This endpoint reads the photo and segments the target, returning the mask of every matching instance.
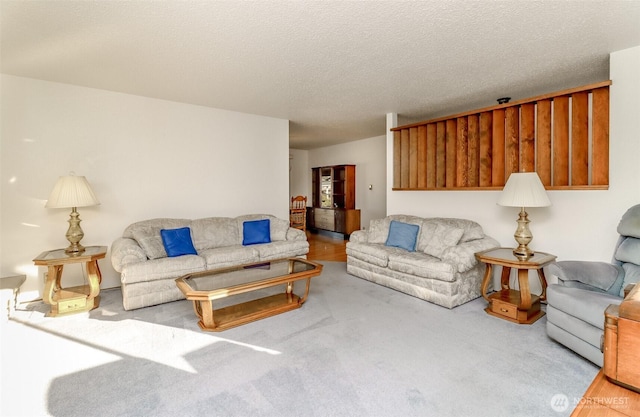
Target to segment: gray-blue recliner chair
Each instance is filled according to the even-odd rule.
[[[629,284],[640,282],[640,204],[629,208],[620,221],[617,230],[620,236],[617,242],[611,263],[580,261],[559,261],[549,266],[549,274],[558,277],[558,283],[547,287],[547,332],[548,336],[599,366],[603,366],[603,354],[601,350],[601,342],[604,332],[604,311],[610,304],[620,304],[623,299],[625,287]]]

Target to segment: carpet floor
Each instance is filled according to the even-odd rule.
[[[349,275],[343,262],[324,262],[324,274],[312,280],[308,301],[299,309],[219,333],[201,332],[190,301],[180,301],[132,311],[123,311],[120,289],[102,290],[100,307],[90,312],[56,318],[43,317],[49,307],[39,301],[19,306],[12,319],[1,325],[1,361],[0,416],[423,416],[568,416],[600,368],[546,337],[545,316],[532,325],[517,325],[485,314],[486,302],[481,298],[450,310]],[[569,399],[559,406],[557,396]]]

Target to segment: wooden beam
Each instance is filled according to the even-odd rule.
[[[571,115],[571,185],[589,185],[589,139],[588,135],[589,127],[589,105],[588,94],[584,92],[572,94],[571,101],[572,110]]]
[[[552,182],[551,173],[551,157],[552,153],[551,148],[551,100],[541,100],[536,103],[537,117],[536,166],[536,170],[544,186],[551,186]]]
[[[556,97],[553,101],[553,178],[552,185],[557,186],[562,186],[569,185],[569,99],[566,95],[561,97]]]

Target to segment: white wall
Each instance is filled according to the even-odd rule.
[[[26,273],[28,277],[21,290],[24,299],[35,299],[41,295],[44,269],[34,267],[31,260],[43,251],[68,245],[65,236],[70,209],[45,209],[44,205],[57,178],[72,171],[87,178],[101,202],[100,206],[79,209],[85,234],[83,245],[111,245],[127,225],[135,221],[157,217],[197,218],[211,216],[235,216],[248,213],[268,213],[288,219],[288,121],[105,91],[11,76],[1,75],[1,201],[0,276]],[[112,268],[108,256],[100,264],[103,275],[102,288],[119,286],[119,277]],[[64,271],[63,286],[81,279],[78,265],[70,265]]]
[[[639,167],[640,139],[640,46],[610,54],[610,77],[613,83],[610,90],[610,188],[605,191],[549,191],[552,207],[528,209],[530,225],[534,238],[529,246],[533,249],[557,255],[559,260],[593,260],[610,261],[617,237],[616,228],[623,213],[631,206],[640,203],[640,171]],[[391,191],[393,168],[390,161],[387,167],[387,214],[405,213],[426,216],[460,217],[471,219],[480,223],[488,234],[494,237],[504,246],[510,247],[515,246],[514,234],[519,209],[497,206],[499,191],[431,191],[427,192],[405,191]],[[387,162],[392,155],[393,143],[392,136],[387,136]]]
[[[385,136],[374,137],[316,149],[309,151],[309,157],[307,175],[307,183],[310,191],[311,187],[311,168],[315,167],[346,164],[356,164],[356,208],[361,210],[361,227],[368,228],[370,220],[384,217],[386,208],[386,145]],[[371,184],[372,189],[368,190]]]
[[[311,194],[310,175],[311,169],[308,163],[308,159],[309,151],[305,150],[289,149],[290,164],[289,185],[289,193],[291,197],[298,196],[298,195],[307,196],[307,205],[311,207]]]

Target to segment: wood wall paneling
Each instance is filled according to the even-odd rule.
[[[520,171],[527,172],[535,172],[535,103],[528,103],[522,105],[520,108],[520,150],[519,154],[520,160]]]
[[[542,183],[546,186],[551,186],[552,182],[551,174],[552,170],[551,159],[552,154],[551,147],[552,139],[551,125],[551,100],[547,99],[536,102],[536,131],[537,135],[536,152],[536,171],[541,179]]]
[[[393,187],[397,189],[401,188],[401,168],[402,164],[401,155],[401,131],[394,131],[394,147],[393,164],[394,162],[393,171]]]
[[[436,188],[444,188],[446,185],[446,123],[443,121],[437,123],[436,131],[437,145],[437,154],[436,177]]]
[[[571,100],[572,109],[571,114],[571,185],[588,185],[589,181],[589,100],[587,92],[580,92],[572,95]]]
[[[484,112],[480,114],[480,139],[479,162],[480,166],[479,183],[479,187],[487,187],[492,185],[492,159],[493,155],[492,146],[492,112]]]
[[[414,127],[409,129],[409,189],[416,189],[418,186],[418,128]]]
[[[426,170],[427,182],[426,186],[428,189],[432,189],[436,188],[436,177],[437,155],[437,131],[435,123],[431,123],[427,125],[427,166]]]
[[[493,121],[492,126],[492,149],[493,153],[492,162],[492,186],[503,186],[505,183],[505,109],[497,109],[493,111],[492,117]]]
[[[418,153],[417,162],[417,188],[422,189],[427,189],[427,169],[428,165],[427,158],[427,126],[423,125],[418,127],[418,134],[417,155]]]
[[[609,180],[609,81],[599,83],[442,118],[394,128],[393,184],[394,190],[475,189],[501,189],[512,172],[537,172],[547,189],[607,189]]]
[[[506,157],[505,166],[506,171],[505,174],[505,179],[508,180],[509,176],[512,172],[519,172],[519,123],[519,115],[517,107],[509,107],[505,109],[505,159]]]
[[[599,185],[609,185],[609,87],[604,87],[593,90],[592,109],[593,107],[592,126],[592,184]]]
[[[408,189],[410,188],[409,177],[410,164],[409,161],[410,157],[409,152],[409,129],[401,130],[400,146],[401,152],[401,187]]]
[[[456,185],[456,160],[457,154],[456,150],[457,136],[457,119],[451,119],[446,121],[446,159],[445,184],[447,188],[454,188]]]
[[[567,96],[554,98],[553,105],[553,174],[552,185],[557,186],[565,186],[569,185],[569,101]]]
[[[467,161],[468,171],[467,186],[472,187],[479,187],[479,175],[480,137],[479,115],[469,115],[468,118],[468,163]]]
[[[456,122],[456,127],[457,131],[456,136],[456,166],[455,181],[456,187],[466,187],[468,184],[468,121],[466,117],[459,117]]]

